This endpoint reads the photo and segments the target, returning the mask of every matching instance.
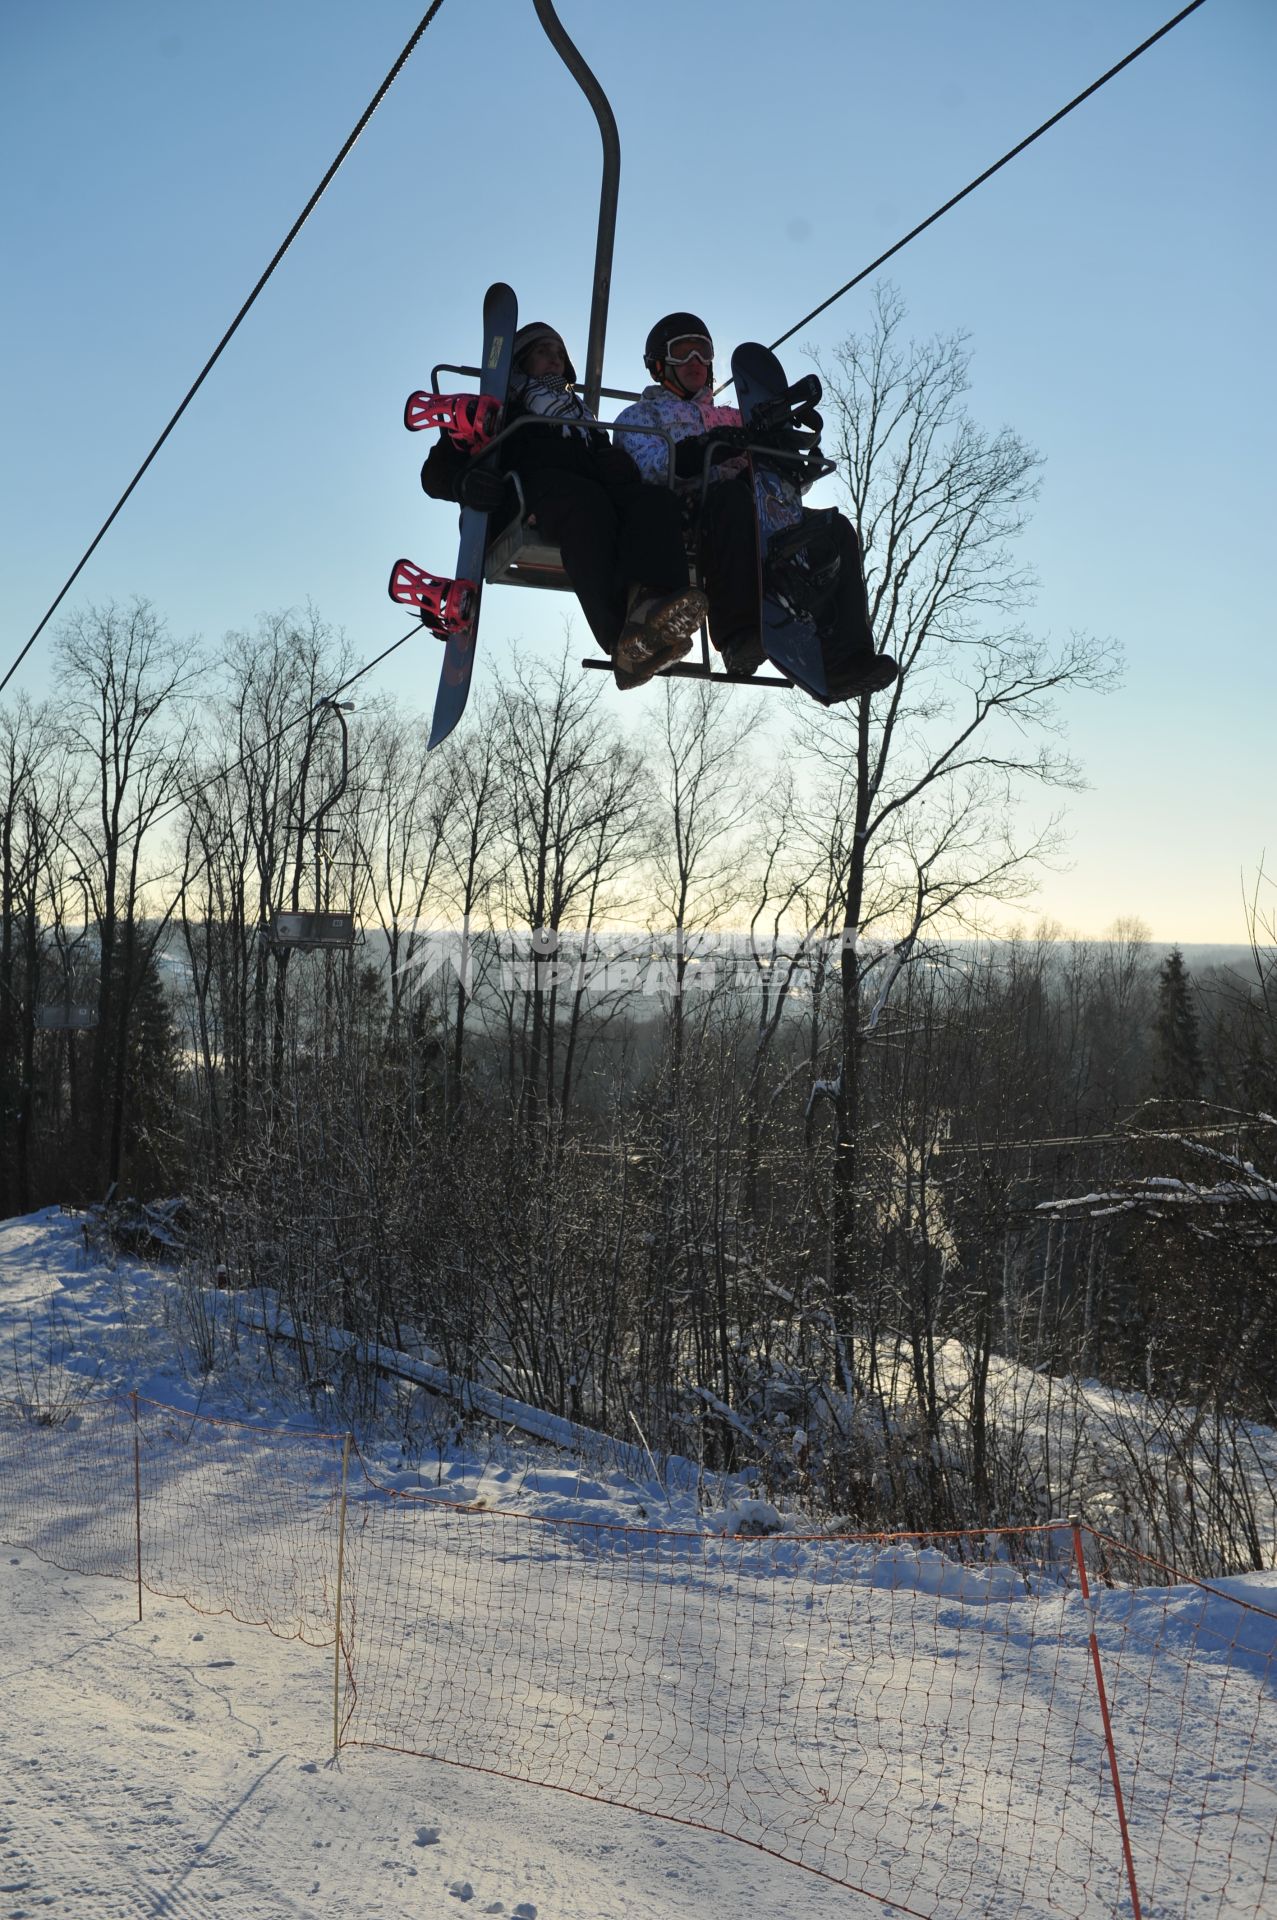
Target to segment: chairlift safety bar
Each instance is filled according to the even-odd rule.
[[[459,374],[482,382],[484,376],[482,370],[475,366],[450,363],[440,363],[431,368],[431,390],[437,394],[443,391],[438,384],[438,375],[445,372]],[[599,387],[600,396],[630,402],[638,401],[643,397],[638,391]]]

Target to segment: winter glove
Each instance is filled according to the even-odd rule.
[[[725,427],[679,441],[675,447],[675,473],[680,478],[699,478],[702,472],[707,448],[713,443],[716,449],[716,461],[727,448],[744,445],[747,437],[743,428]]]
[[[696,478],[702,473],[707,438],[703,435],[694,435],[677,442],[674,449],[675,474],[680,478]]]
[[[505,493],[506,477],[501,473],[480,465],[473,465],[463,470],[456,483],[457,498],[463,506],[482,512],[492,512],[500,506]]]
[[[616,484],[641,483],[642,475],[637,463],[625,449],[615,445],[603,434],[591,435],[591,443],[598,471],[605,479]]]
[[[445,501],[455,501],[458,475],[465,465],[467,459],[444,434],[431,449],[421,469],[421,484],[425,492],[433,498]]]

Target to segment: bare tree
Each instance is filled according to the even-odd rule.
[[[738,909],[744,896],[742,857],[750,851],[763,797],[758,765],[749,749],[757,733],[757,715],[748,709],[734,711],[707,684],[664,680],[655,696],[655,711],[649,723],[647,762],[656,785],[656,814],[651,876],[651,909],[655,926],[675,937],[676,978],[681,988],[686,965],[686,940],[691,933],[718,928]]]
[[[1039,1210],[1054,1223],[1087,1222],[1115,1251],[1122,1278],[1121,1321],[1110,1329],[1103,1358],[1107,1379],[1142,1390],[1147,1407],[1130,1460],[1139,1483],[1138,1513],[1164,1558],[1209,1574],[1267,1566],[1271,1553],[1254,1506],[1254,1420],[1270,1424],[1277,1413],[1277,1374],[1273,1362],[1277,1315],[1277,1177],[1267,1170],[1277,1118],[1199,1104],[1193,1128],[1182,1126],[1183,1100],[1147,1102],[1128,1128],[1121,1163],[1107,1182],[1042,1202]]]
[[[649,849],[650,782],[640,755],[599,712],[597,692],[583,686],[565,647],[556,668],[519,665],[501,691],[501,779],[507,796],[510,857],[505,876],[509,922],[556,935],[569,928],[587,942],[602,920],[623,911]],[[571,997],[565,1031],[559,1034],[560,987],[541,985],[541,968],[535,968],[531,992],[517,995],[510,1025],[511,1049],[521,1083],[517,1103],[525,1114],[562,1107],[567,1090],[556,1063],[560,1043],[574,1059],[583,1001],[578,993]]]
[[[861,530],[876,638],[901,663],[901,678],[889,694],[831,710],[803,727],[805,746],[824,772],[826,807],[840,851],[842,1012],[837,1074],[828,1087],[835,1123],[833,1269],[843,1331],[851,1332],[863,1240],[858,1218],[860,1103],[865,1048],[864,991],[875,986],[879,1009],[924,927],[1024,893],[1032,871],[1056,843],[1056,822],[1021,828],[1013,803],[1024,784],[1058,788],[1079,785],[1078,769],[1051,736],[1059,729],[1055,701],[1062,692],[1111,684],[1112,648],[1078,635],[1055,647],[1029,634],[1020,621],[1035,582],[1010,551],[1037,491],[1040,458],[1008,428],[987,434],[966,412],[969,358],[964,337],[920,342],[905,340],[903,303],[890,291],[878,292],[872,332],[843,342],[831,369],[822,368],[840,471]]]
[[[445,1055],[449,1118],[456,1118],[463,1101],[467,1018],[480,950],[476,939],[498,878],[509,804],[502,778],[502,749],[498,738],[495,697],[487,697],[474,715],[474,725],[446,745],[447,780],[452,799],[443,830],[443,883],[449,908],[460,924],[452,949],[458,957],[451,1038]],[[446,966],[441,986],[449,992]]]
[[[71,1003],[79,996],[69,959],[73,941],[83,942],[84,926],[73,931],[62,924],[59,879],[66,862],[65,848],[70,822],[72,778],[52,709],[20,699],[13,709],[0,709],[0,1214],[27,1210],[33,1203],[32,1150],[37,1099],[36,1024],[44,1001]],[[73,1086],[80,1037],[70,1030],[51,1039],[65,1051],[68,1078]],[[49,969],[49,947],[60,943],[67,956],[65,964]]]
[[[359,806],[352,824],[359,863],[367,875],[370,911],[376,916],[386,940],[391,1042],[399,1041],[406,992],[411,994],[414,962],[422,936],[422,919],[428,901],[440,893],[440,868],[454,795],[452,762],[447,757],[427,755],[423,723],[402,718],[391,708],[375,711],[360,728],[359,753],[361,776],[358,786]]]
[[[312,849],[298,845],[297,823],[302,816],[301,767],[313,734],[315,706],[343,676],[344,657],[324,623],[311,611],[299,621],[289,614],[264,615],[254,632],[229,634],[219,664],[221,697],[210,703],[203,716],[203,747],[192,778],[183,782],[179,900],[194,989],[196,1040],[217,1145],[244,1140],[255,1095],[281,1070],[288,958],[272,953],[264,934],[275,911],[291,905],[294,882],[313,886]],[[326,774],[317,764],[314,778],[321,786]]]
[[[1225,968],[1217,971],[1213,982],[1215,1009],[1210,1025],[1210,1047],[1220,1094],[1248,1109],[1277,1115],[1277,909],[1272,902],[1273,879],[1261,865],[1243,897],[1243,911],[1251,960],[1248,969]]]
[[[93,1082],[100,1146],[99,1168],[105,1180],[117,1181],[122,1171],[130,1023],[145,975],[172,911],[172,896],[146,924],[147,894],[161,878],[145,866],[152,846],[151,828],[173,798],[190,738],[183,700],[195,683],[198,667],[189,647],[178,645],[148,602],[137,598],[126,610],[113,605],[72,614],[59,632],[62,720],[69,743],[86,768],[86,787],[72,843],[92,904],[100,948],[99,992]]]
[[[1155,966],[1149,951],[1149,929],[1137,918],[1119,917],[1106,932],[1095,953],[1090,1018],[1093,1082],[1099,1103],[1093,1117],[1102,1125],[1111,1126],[1141,1096],[1148,1052],[1149,1026],[1155,1003]]]

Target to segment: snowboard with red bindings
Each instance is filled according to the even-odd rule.
[[[417,609],[427,629],[444,641],[444,657],[428,746],[434,748],[452,732],[465,710],[473,671],[489,525],[489,512],[462,506],[456,576],[435,576],[405,558],[395,562],[388,591],[394,602]],[[405,407],[405,425],[414,431],[438,427],[480,465],[492,465],[494,457],[486,450],[499,428],[507,396],[517,319],[517,298],[506,283],[494,283],[486,292],[483,310],[482,390],[481,394],[441,395],[419,391],[411,395]]]

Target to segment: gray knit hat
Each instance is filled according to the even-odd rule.
[[[519,328],[514,337],[513,348],[514,365],[521,371],[526,371],[522,364],[525,353],[541,341],[554,340],[563,348],[566,378],[569,384],[576,384],[577,376],[560,333],[546,322],[530,322]]]

